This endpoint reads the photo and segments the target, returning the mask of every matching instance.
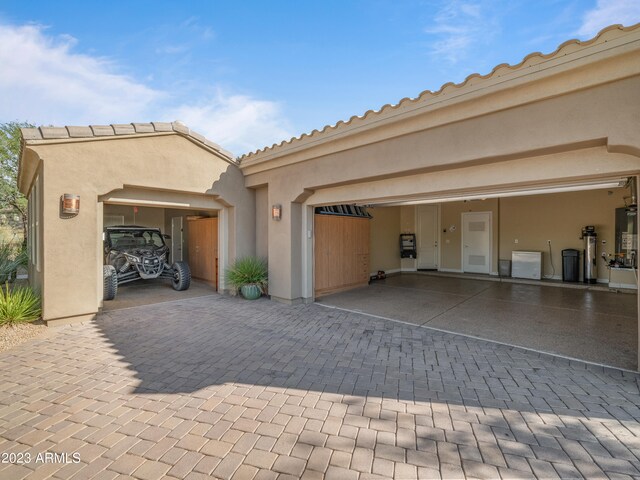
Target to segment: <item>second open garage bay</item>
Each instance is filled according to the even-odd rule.
[[[501,282],[420,274],[404,273],[373,282],[368,286],[319,298],[318,303],[439,329],[473,336],[617,367],[636,370],[637,334],[637,295],[603,291]]]

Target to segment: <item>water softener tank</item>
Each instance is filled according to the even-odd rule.
[[[584,240],[584,283],[588,283],[593,284],[597,282],[597,236],[594,226],[585,226],[582,230],[582,234],[581,238]]]

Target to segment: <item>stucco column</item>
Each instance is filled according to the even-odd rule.
[[[269,274],[269,293],[272,299],[288,303],[300,303],[302,299],[302,218],[303,207],[301,203],[294,201],[296,196],[290,194],[284,184],[270,184],[268,196],[270,210],[273,205],[280,205],[282,209],[281,220],[274,220],[270,214],[268,220],[268,252]]]
[[[226,280],[226,271],[229,267],[231,263],[231,246],[235,237],[235,232],[232,231],[229,225],[230,221],[230,212],[231,208],[227,207],[219,210],[218,217],[218,290],[220,292],[227,292],[228,290]]]
[[[225,171],[206,193],[216,197],[216,201],[224,205],[223,220],[224,231],[227,236],[226,242],[228,253],[224,267],[228,267],[237,257],[254,256],[256,251],[255,234],[255,191],[244,187],[244,176],[237,166],[229,165]]]
[[[49,322],[71,318],[60,323],[91,320],[97,312],[102,301],[102,222],[103,208],[89,182],[82,184],[75,184],[63,176],[53,178],[49,177],[48,182],[43,185],[42,217],[44,221],[42,241],[43,245],[42,263],[43,267],[43,320]],[[64,193],[73,193],[81,196],[80,212],[74,217],[65,218],[60,215],[60,196]]]

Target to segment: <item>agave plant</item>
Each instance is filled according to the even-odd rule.
[[[234,264],[227,270],[225,278],[236,294],[240,290],[245,298],[256,298],[267,292],[268,278],[268,273],[267,262],[263,259],[252,257],[244,257],[236,260]]]
[[[16,286],[12,288],[6,283],[4,288],[0,288],[0,325],[11,325],[19,323],[30,322],[34,321],[40,318],[41,314],[41,305],[40,296],[28,286]]]

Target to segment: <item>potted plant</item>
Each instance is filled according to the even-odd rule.
[[[259,298],[262,294],[266,293],[268,282],[268,273],[267,262],[263,259],[252,257],[244,257],[236,260],[232,266],[226,272],[226,281],[233,287],[235,294],[239,290],[244,298],[251,300]]]

